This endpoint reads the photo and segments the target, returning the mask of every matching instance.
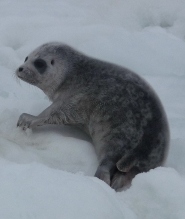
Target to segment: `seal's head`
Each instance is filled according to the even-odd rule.
[[[16,71],[16,73],[17,77],[28,83],[36,86],[43,90],[51,100],[54,93],[60,85],[65,79],[66,76],[69,71],[70,67],[69,62],[69,56],[72,56],[73,51],[69,46],[59,43],[55,42],[53,43],[48,43],[41,46],[36,49],[26,57],[24,64],[19,67]]]

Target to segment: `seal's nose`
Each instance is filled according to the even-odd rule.
[[[23,71],[23,67],[20,67],[19,70],[19,72],[22,72]]]

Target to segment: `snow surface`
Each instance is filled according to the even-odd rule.
[[[84,0],[0,0],[0,142],[0,219],[57,219],[61,218],[69,219],[185,219],[185,213],[185,108],[185,0],[179,0]],[[14,74],[15,70],[24,60],[27,55],[39,45],[49,41],[59,41],[67,43],[89,55],[125,66],[135,71],[144,77],[154,88],[159,95],[167,112],[171,130],[171,144],[168,157],[165,166],[137,175],[133,180],[132,185],[128,190],[117,193],[103,182],[93,177],[97,167],[98,163],[94,149],[89,138],[78,130],[68,127],[41,127],[32,131],[24,132],[15,127],[20,114],[24,112],[36,115],[50,104],[48,100],[40,90],[23,82],[17,83]]]

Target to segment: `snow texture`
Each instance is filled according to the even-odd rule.
[[[185,0],[179,0],[92,0],[0,0],[0,127],[0,219],[57,219],[62,218],[71,219],[185,219],[185,213],[185,108]],[[17,128],[16,124],[20,114],[24,112],[37,115],[51,103],[40,90],[23,82],[17,83],[14,72],[30,52],[38,46],[48,41],[62,41],[91,56],[127,67],[141,75],[153,86],[162,101],[168,116],[171,132],[171,141],[169,153],[165,166],[138,175],[133,179],[131,188],[117,193],[102,181],[93,177],[98,164],[95,152],[90,140],[85,134],[71,127],[60,126],[47,126],[24,132]]]

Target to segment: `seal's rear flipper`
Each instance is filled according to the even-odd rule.
[[[123,156],[116,164],[117,169],[121,172],[126,173],[130,171],[134,166],[137,166],[137,158],[133,155],[131,155],[127,157]]]
[[[96,177],[102,180],[108,184],[109,186],[111,183],[111,179],[113,176],[116,170],[116,166],[115,163],[110,161],[110,160],[105,159],[103,160],[102,161],[97,169],[96,174],[95,172],[95,177]]]
[[[132,179],[139,173],[140,173],[139,169],[136,167],[133,168],[129,171],[126,173],[125,173],[118,171],[115,173],[111,181],[111,187],[117,191],[120,191],[126,188],[130,187]]]

